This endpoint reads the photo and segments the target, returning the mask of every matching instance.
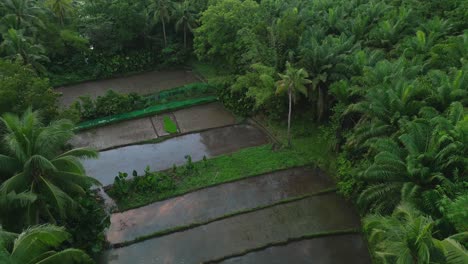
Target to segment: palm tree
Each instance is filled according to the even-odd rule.
[[[467,250],[457,241],[457,237],[466,236],[466,234],[460,234],[447,238],[442,241],[433,238],[435,222],[429,217],[425,216],[407,204],[404,204],[397,207],[391,216],[370,215],[364,219],[364,229],[369,235],[369,241],[373,246],[377,257],[381,258],[384,263],[416,264],[425,263],[448,263],[452,264],[461,263],[467,263],[468,255]]]
[[[303,69],[297,69],[292,66],[288,61],[286,64],[286,70],[284,74],[279,74],[280,79],[277,83],[277,94],[287,91],[288,95],[289,102],[288,123],[288,133],[287,131],[288,139],[288,144],[289,148],[292,145],[290,132],[292,111],[292,105],[293,101],[296,102],[297,98],[297,93],[301,93],[307,97],[307,89],[305,85],[312,82],[306,78],[308,78],[308,73]]]
[[[195,11],[192,7],[190,2],[186,0],[185,1],[181,3],[177,3],[175,6],[175,13],[179,18],[176,23],[176,30],[179,31],[181,27],[182,29],[183,27],[184,39],[184,47],[186,50],[187,46],[187,31],[189,31],[193,33],[194,27],[196,26]]]
[[[362,192],[357,203],[367,209],[372,209],[376,211],[390,211],[402,201],[410,202],[426,212],[439,213],[436,204],[436,200],[457,190],[462,181],[461,177],[467,172],[468,164],[468,141],[463,106],[459,103],[454,103],[447,117],[437,116],[430,121],[418,120],[411,122],[403,122],[403,134],[398,137],[398,141],[390,138],[380,139],[373,144],[371,148],[375,156],[373,164],[366,169],[359,177],[370,185]]]
[[[72,0],[47,0],[46,4],[53,13],[58,17],[60,22],[63,27],[64,24],[64,20],[67,15],[72,12],[73,9],[72,4]]]
[[[49,58],[44,55],[45,51],[41,44],[34,44],[32,39],[24,36],[21,31],[17,31],[14,29],[9,29],[7,33],[2,35],[4,40],[0,45],[0,51],[4,51],[3,52],[8,55],[5,57],[15,61],[19,61],[27,66],[29,64],[38,71],[45,72],[45,67],[40,63],[45,62],[49,62]]]
[[[43,10],[37,5],[37,1],[33,0],[4,0],[0,2],[0,9],[4,8],[2,9],[6,12],[3,18],[6,21],[14,20],[14,29],[24,29],[25,27],[38,26],[43,28],[45,26],[39,16],[43,13]]]
[[[12,114],[5,114],[0,120],[6,129],[3,143],[6,147],[8,154],[0,156],[0,173],[10,176],[0,187],[0,193],[7,193],[13,192],[18,193],[29,192],[34,194],[37,198],[34,203],[30,204],[25,211],[27,222],[31,224],[38,224],[42,218],[55,222],[57,218],[63,219],[72,214],[78,205],[74,199],[78,196],[83,195],[92,184],[99,185],[98,181],[85,175],[85,171],[79,159],[97,157],[97,151],[84,148],[73,149],[65,152],[62,151],[65,145],[73,136],[73,124],[67,120],[59,120],[45,126],[41,123],[38,113],[28,109],[21,118]]]
[[[153,18],[154,20],[158,20],[160,21],[162,25],[165,48],[167,45],[166,22],[168,22],[174,9],[174,3],[170,0],[155,0],[150,4],[149,8],[153,11]]]
[[[71,263],[81,264],[94,262],[86,253],[80,250],[71,248],[59,251],[56,251],[64,242],[70,238],[70,234],[66,232],[64,228],[51,225],[43,225],[39,226],[30,227],[20,234],[17,234],[5,231],[0,228],[0,262],[7,264],[23,263],[36,264]]]

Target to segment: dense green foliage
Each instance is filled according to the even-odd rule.
[[[433,238],[433,234],[436,223],[429,217],[425,216],[407,204],[403,204],[396,208],[391,217],[375,216],[375,215],[365,218],[365,230],[370,233],[369,239],[372,247],[376,249],[376,254],[388,263],[466,263],[468,260],[468,254],[460,242],[466,240],[468,233],[462,233],[440,240]]]
[[[8,232],[0,228],[0,259],[1,263],[10,264],[28,263],[33,264],[75,263],[79,264],[90,263],[94,261],[84,252],[80,250],[71,248],[59,251],[61,245],[70,238],[70,234],[65,231],[64,228],[50,225],[31,226],[20,234]]]
[[[180,65],[188,58],[198,15],[206,7],[206,1],[186,1],[146,0],[136,1],[126,0],[110,1],[106,0],[88,1],[54,0],[43,1],[29,0],[8,0],[0,2],[0,56],[31,66],[43,75],[50,77],[53,86],[147,70],[163,66]]]
[[[243,109],[245,100],[252,100],[250,109],[276,117],[285,118],[285,111],[278,111],[268,102],[276,96],[274,82],[283,79],[279,73],[285,72],[285,62],[289,61],[295,68],[302,68],[309,73],[311,84],[307,86],[307,100],[300,100],[296,107],[312,110],[311,118],[321,121],[329,120],[336,131],[336,149],[341,152],[338,162],[338,184],[342,193],[357,203],[363,214],[382,214],[386,217],[396,218],[390,214],[402,203],[409,204],[424,217],[433,219],[435,225],[427,235],[441,241],[459,232],[461,218],[466,218],[466,209],[453,209],[452,204],[461,205],[467,192],[468,164],[468,119],[466,113],[468,94],[468,31],[467,1],[421,1],[375,0],[353,1],[335,0],[313,1],[284,1],[266,0],[260,1],[222,0],[213,2],[201,16],[199,28],[195,32],[195,53],[201,58],[229,70],[222,79],[214,78],[212,82],[221,82],[236,100],[227,106],[235,110]],[[438,261],[436,255],[430,257],[406,259],[400,263],[425,263]],[[386,236],[377,236],[373,243],[392,248]],[[452,213],[464,211],[458,215]]]
[[[193,1],[149,0],[44,1],[26,0],[3,0],[0,7],[0,114],[7,111],[19,114],[29,107],[41,111],[47,122],[59,116],[82,120],[129,111],[148,104],[142,96],[110,93],[93,101],[87,97],[64,113],[57,114],[57,95],[51,89],[47,76],[56,85],[147,70],[155,67],[183,64],[192,54],[213,67],[196,66],[211,73],[208,81],[220,88],[219,99],[238,116],[264,114],[273,119],[285,119],[293,100],[275,92],[278,86],[292,91],[289,80],[301,69],[299,91],[307,96],[297,98],[294,110],[308,115],[304,120],[330,123],[329,135],[336,135],[335,148],[339,153],[337,165],[337,181],[341,193],[355,202],[367,218],[366,228],[380,261],[404,263],[456,262],[463,258],[465,242],[457,234],[467,230],[468,126],[467,110],[468,104],[468,2],[464,0],[405,1],[397,0],[201,0]],[[122,180],[120,204],[124,208],[142,204],[199,187],[251,174],[317,160],[317,146],[299,135],[293,119],[292,126],[298,145],[291,149],[273,152],[265,147],[252,148],[230,156],[216,158],[207,163],[194,163],[193,177],[185,177],[174,171],[175,187],[159,190],[159,176],[149,174],[129,185]],[[1,207],[24,211],[30,203],[53,205],[41,219],[60,214],[63,203],[49,201],[48,191],[24,192],[26,183],[21,188],[0,194]],[[17,167],[17,160],[25,164],[28,157],[43,169],[48,169],[59,153],[48,154],[36,163],[36,151],[16,152],[25,146],[0,145],[3,170]],[[63,147],[54,144],[59,134],[50,139],[55,152]],[[53,122],[51,127],[71,125],[63,122]],[[33,130],[25,120],[21,129]],[[18,133],[10,138],[24,143]],[[23,166],[25,175],[31,172],[29,166]],[[13,175],[2,173],[3,180]],[[151,191],[159,194],[148,198]]]
[[[98,181],[86,175],[80,159],[97,157],[97,152],[85,148],[66,150],[66,145],[73,135],[73,124],[66,120],[53,121],[47,126],[43,125],[37,112],[32,112],[29,108],[21,117],[11,114],[6,114],[0,119],[3,129],[2,134],[2,148],[0,154],[0,204],[2,208],[0,216],[0,223],[2,227],[10,231],[19,231],[31,225],[46,223],[60,224],[72,229],[81,225],[80,229],[86,229],[87,231],[80,230],[73,233],[73,241],[81,248],[87,249],[100,244],[92,242],[101,236],[106,224],[102,209],[94,197],[89,192],[91,185],[100,185]],[[86,225],[95,221],[92,228]]]
[[[46,121],[52,120],[57,114],[57,102],[59,95],[53,91],[47,79],[39,77],[33,70],[28,67],[24,67],[17,63],[6,61],[0,59],[0,115],[8,112],[17,114],[21,114],[29,107],[35,110],[40,110]]]

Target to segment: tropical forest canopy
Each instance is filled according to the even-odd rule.
[[[334,146],[338,154],[336,178],[340,192],[356,204],[364,217],[364,228],[375,256],[392,263],[466,263],[468,209],[468,0],[313,0],[195,0],[191,1],[161,0],[2,0],[0,7],[0,113],[10,112],[21,114],[30,107],[40,111],[46,124],[52,121],[52,129],[70,125],[52,120],[69,116],[57,107],[58,96],[51,87],[87,80],[109,77],[134,72],[199,63],[219,69],[207,80],[219,88],[219,95],[224,104],[239,116],[259,114],[274,119],[286,119],[288,112],[287,93],[277,93],[279,85],[290,91],[294,107],[293,116],[306,116],[313,122],[325,123],[336,138]],[[48,215],[33,214],[25,217],[24,225],[62,217],[66,214],[58,204]],[[6,124],[18,124],[18,119],[8,116],[2,120]],[[0,182],[13,177],[1,169]],[[13,137],[15,127],[10,127],[8,139],[22,141]],[[35,114],[27,112],[24,119],[35,120]],[[2,144],[0,153],[11,153]],[[45,153],[52,162],[59,157]],[[51,202],[45,198],[38,205],[44,205]],[[1,224],[9,223],[2,214]],[[8,199],[8,193],[2,193],[0,198]],[[28,160],[21,156],[17,162]]]

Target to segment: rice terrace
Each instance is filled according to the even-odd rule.
[[[103,264],[277,263],[350,264],[468,264],[468,0],[427,1],[369,0],[90,0],[0,0],[0,264],[98,263]]]

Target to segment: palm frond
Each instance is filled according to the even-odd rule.
[[[50,225],[42,225],[40,226],[35,226],[29,228],[19,235],[15,241],[13,249],[11,253],[11,257],[18,263],[28,263],[30,259],[35,258],[40,255],[46,252],[51,248],[55,248],[68,239],[70,236],[63,227],[59,227]]]
[[[66,211],[75,208],[77,205],[75,201],[66,193],[59,188],[51,182],[46,179],[41,177],[43,195],[46,197],[50,204],[53,204],[55,208],[63,219],[66,215]]]
[[[76,157],[81,159],[86,158],[94,159],[98,157],[99,153],[95,150],[88,148],[76,148],[65,152],[55,158],[60,158],[68,156],[71,156]]]
[[[447,260],[447,263],[454,264],[463,264],[468,263],[468,251],[457,241],[451,238],[447,238],[442,241],[442,243]]]
[[[62,251],[56,253],[36,263],[39,264],[58,264],[67,263],[74,264],[72,263],[81,264],[94,263],[94,262],[84,251],[77,249],[72,249],[66,249]]]

